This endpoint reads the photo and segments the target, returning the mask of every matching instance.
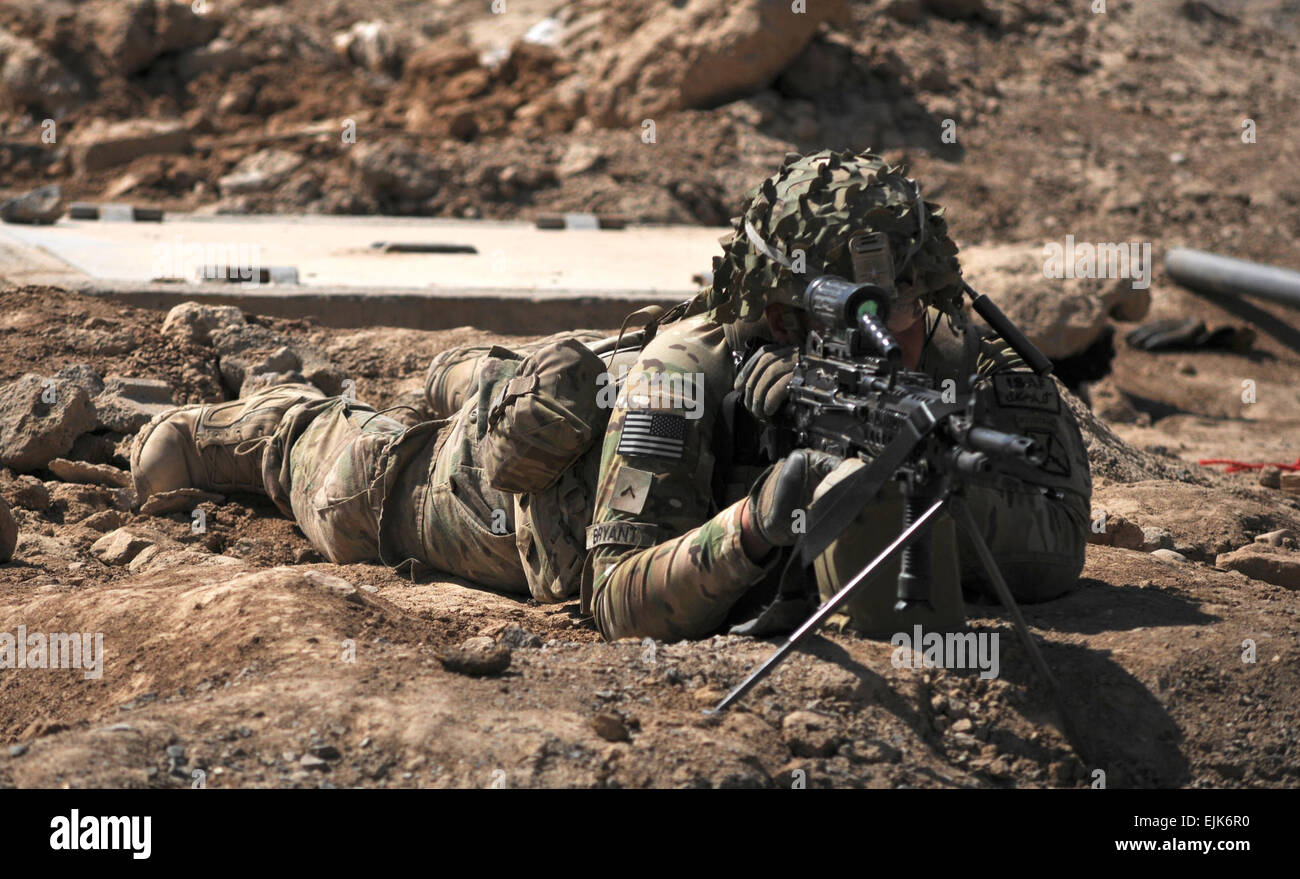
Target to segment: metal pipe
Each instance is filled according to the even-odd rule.
[[[1263,299],[1300,310],[1300,273],[1279,267],[1183,248],[1173,248],[1166,253],[1164,266],[1172,279],[1195,292],[1217,296],[1250,296]]]

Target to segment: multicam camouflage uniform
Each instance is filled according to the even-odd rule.
[[[764,468],[753,431],[727,405],[747,342],[738,326],[756,326],[765,302],[777,302],[798,279],[773,264],[749,233],[805,246],[826,270],[849,275],[844,241],[816,224],[847,218],[857,227],[886,230],[901,243],[911,287],[924,295],[935,330],[943,317],[950,323],[926,348],[919,368],[939,380],[960,375],[977,355],[981,375],[1007,374],[1017,365],[993,345],[964,345],[956,260],[936,206],[910,201],[915,185],[873,156],[821,154],[788,160],[781,173],[751,194],[751,206],[715,263],[715,284],[663,324],[639,353],[583,358],[559,336],[515,352],[499,348],[462,348],[440,354],[430,368],[425,391],[435,420],[410,428],[365,406],[300,385],[271,388],[233,405],[241,414],[234,425],[194,428],[195,446],[261,442],[261,482],[267,493],[325,555],[338,563],[380,558],[389,565],[429,567],[540,601],[559,601],[581,590],[582,602],[605,637],[648,636],[670,640],[705,636],[747,615],[746,603],[773,570],[778,552],[757,563],[741,547],[742,500]],[[1054,496],[1006,485],[976,486],[968,501],[1015,595],[1037,601],[1071,589],[1082,566],[1091,486],[1083,440],[1052,389],[1034,392],[1003,400],[1004,429],[1034,430],[1050,447]],[[552,386],[573,408],[503,416],[502,401],[535,393],[542,351],[567,352],[572,370]],[[632,363],[613,409],[592,410],[598,372]],[[150,474],[137,461],[157,419],[138,438],[133,468],[141,501],[149,494]],[[642,395],[647,387],[687,389],[678,394]],[[974,554],[961,547],[962,568],[973,569]],[[916,212],[923,212],[919,239],[902,230],[916,227]],[[591,345],[595,334],[569,334],[568,338]]]
[[[285,385],[261,391],[242,402],[248,411],[277,406],[283,413],[262,450],[262,477],[265,491],[285,514],[293,517],[316,548],[337,564],[378,559],[396,567],[434,569],[461,576],[486,586],[547,601],[557,601],[577,592],[583,557],[583,531],[590,518],[597,455],[593,452],[562,463],[544,461],[546,451],[512,460],[484,441],[494,403],[509,402],[511,389],[529,387],[525,355],[557,350],[555,344],[571,340],[565,351],[598,338],[590,332],[558,335],[515,352],[500,348],[457,348],[438,356],[430,368],[426,389],[434,420],[411,427],[344,397],[325,397],[311,386]],[[530,478],[532,462],[562,471],[557,479],[531,492],[509,492],[496,487],[507,467],[515,468],[514,478]],[[563,380],[593,387],[604,363],[588,352],[589,362],[561,371]]]
[[[703,313],[665,328],[644,350],[629,374],[695,373],[704,375],[705,402],[700,419],[685,419],[685,408],[677,410],[687,429],[681,455],[673,458],[622,451],[622,429],[636,401],[613,412],[605,437],[593,525],[589,532],[589,571],[583,585],[583,600],[606,637],[647,636],[671,640],[709,635],[725,622],[741,622],[734,612],[740,599],[773,567],[752,562],[740,544],[740,506],[762,467],[753,464],[753,450],[734,448],[735,436],[721,420],[723,396],[731,389],[737,369],[722,326]],[[1082,565],[1091,487],[1086,451],[1066,408],[1047,407],[1009,411],[1007,429],[1034,430],[1050,446],[1060,499],[1017,486],[980,486],[970,489],[968,502],[1015,596],[1037,602],[1057,596],[1073,587]],[[919,367],[938,381],[957,375],[961,360],[961,342],[932,344]],[[1016,367],[1015,360],[988,344],[978,361],[982,375]],[[964,579],[976,585],[982,576],[973,548],[962,544],[958,555]],[[715,473],[720,455],[729,458],[726,474]],[[891,517],[882,527],[897,532],[899,519]]]

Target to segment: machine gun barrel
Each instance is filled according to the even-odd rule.
[[[1013,458],[1034,465],[1041,465],[1045,459],[1045,452],[1036,441],[1027,436],[1009,433],[982,427],[972,427],[967,435],[967,443],[976,450],[997,458]]]

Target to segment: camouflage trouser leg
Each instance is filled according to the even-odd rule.
[[[452,417],[477,390],[477,375],[482,358],[493,351],[502,352],[506,350],[495,346],[458,346],[441,352],[434,357],[427,371],[424,385],[426,401],[431,418],[438,420]],[[594,331],[567,331],[509,349],[513,354],[523,357],[547,345],[562,339],[572,338],[589,345],[603,338],[605,334]]]
[[[273,501],[294,519],[316,549],[333,562],[342,564],[379,558],[379,512],[393,477],[392,462],[386,453],[407,429],[400,422],[338,396],[304,403],[290,409],[282,420],[263,466]]]
[[[1081,498],[1071,493],[1059,501],[1035,492],[972,486],[966,496],[967,504],[1013,596],[1019,601],[1030,603],[1057,598],[1075,587],[1084,562],[1088,517],[1087,507]],[[963,586],[972,586],[991,597],[995,595],[974,547],[962,530],[958,528],[958,545]]]

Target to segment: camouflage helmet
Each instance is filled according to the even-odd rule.
[[[898,281],[910,284],[924,302],[960,320],[962,292],[957,247],[948,236],[941,206],[922,201],[918,185],[899,168],[870,152],[824,150],[806,156],[789,153],[779,171],[747,194],[743,216],[732,219],[733,233],[722,239],[724,255],[713,259],[713,283],[706,300],[719,322],[758,320],[768,303],[795,304],[808,281],[823,272],[853,279],[849,240],[861,232],[882,232],[888,235]],[[798,272],[798,251],[803,251],[803,273]]]

